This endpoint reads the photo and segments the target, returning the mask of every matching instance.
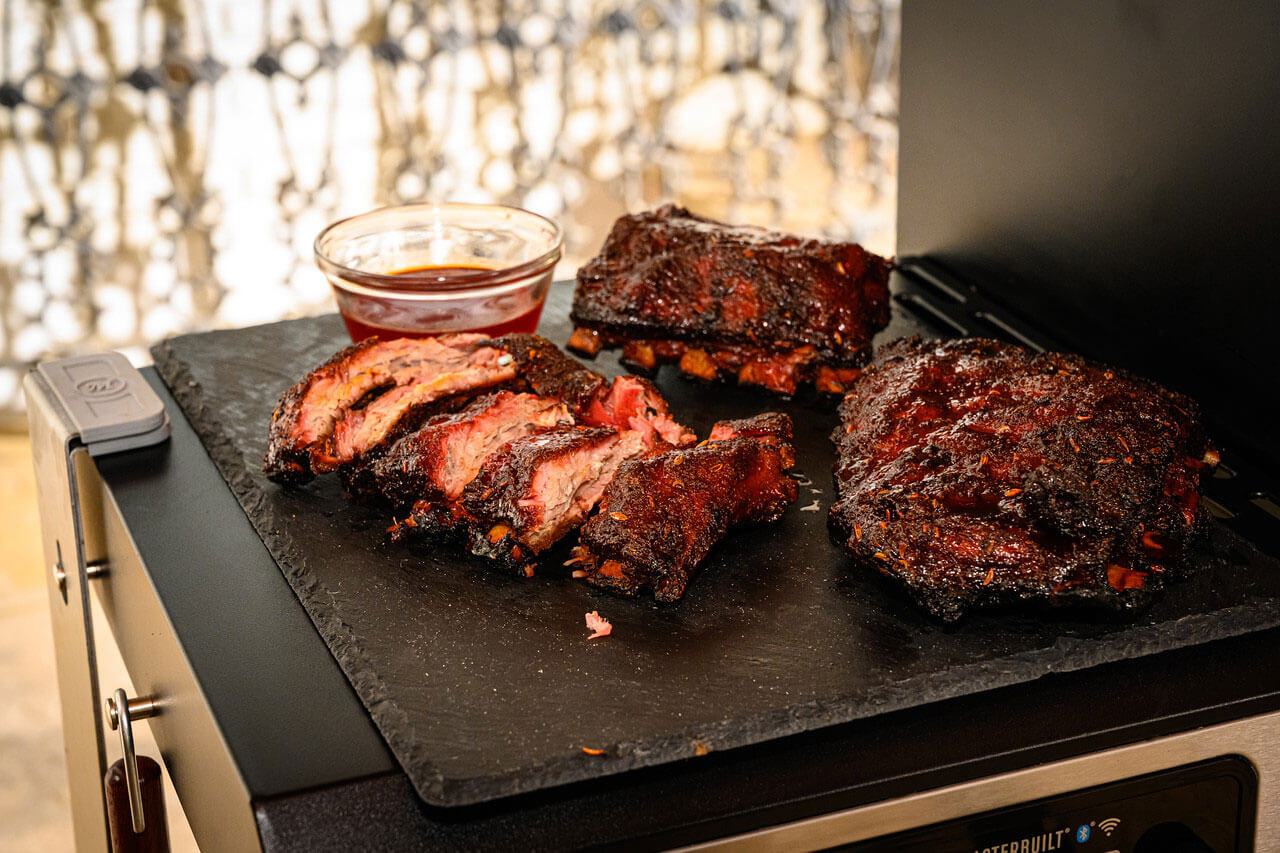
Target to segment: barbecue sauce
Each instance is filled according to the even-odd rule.
[[[466,288],[456,279],[473,276],[478,272],[501,272],[484,266],[451,265],[408,268],[390,274],[404,281],[396,286],[403,291],[433,291],[457,287],[458,300],[451,309],[432,308],[436,321],[417,324],[411,329],[404,323],[382,325],[369,319],[373,317],[403,317],[404,302],[391,292],[385,298],[365,293],[348,295],[350,306],[339,303],[342,318],[354,342],[375,335],[384,340],[403,337],[418,338],[444,333],[476,332],[494,336],[511,333],[535,331],[543,309],[544,299],[531,299],[515,313],[494,311],[491,306],[468,306]],[[350,275],[349,280],[369,288],[382,287],[382,277]],[[482,278],[473,285],[482,288],[486,283]],[[467,323],[468,314],[480,322]]]

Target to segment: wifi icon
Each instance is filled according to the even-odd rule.
[[[1112,833],[1120,824],[1121,820],[1113,817],[1100,821],[1098,825],[1105,833],[1109,837]]]

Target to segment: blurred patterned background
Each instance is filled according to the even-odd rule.
[[[325,222],[383,204],[425,200],[501,200],[557,219],[567,229],[564,276],[596,251],[616,215],[672,199],[710,216],[858,240],[887,255],[894,245],[898,0],[654,0],[650,2],[579,2],[575,0],[477,0],[326,2],[322,0],[3,0],[0,28],[0,426],[22,428],[20,377],[38,359],[87,350],[120,349],[141,361],[148,344],[175,333],[333,310],[326,285],[311,261],[311,242]]]

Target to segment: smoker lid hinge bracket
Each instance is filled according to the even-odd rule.
[[[152,445],[166,440],[170,434],[170,424],[163,403],[138,370],[120,353],[110,352],[78,356],[40,363],[35,369],[66,414],[80,441],[93,457]]]

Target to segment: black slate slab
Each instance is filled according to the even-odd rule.
[[[282,390],[348,341],[336,316],[173,338],[154,349],[158,368],[420,795],[433,806],[458,806],[692,757],[703,749],[724,750],[886,712],[1280,625],[1280,565],[1225,528],[1215,527],[1199,558],[1200,571],[1131,623],[1072,614],[986,615],[945,630],[877,577],[852,565],[828,539],[825,516],[831,497],[833,407],[812,401],[784,401],[745,389],[695,384],[665,371],[657,380],[679,418],[704,435],[714,421],[778,407],[795,419],[802,497],[779,524],[741,532],[719,546],[676,606],[611,597],[570,579],[556,560],[528,581],[509,577],[451,547],[389,544],[385,510],[348,503],[332,477],[289,491],[267,481],[260,471],[270,414]],[[557,285],[551,295],[541,331],[559,344],[567,340],[569,288]],[[615,625],[608,639],[588,641],[582,614],[597,609]],[[938,334],[920,320],[898,312],[884,339],[915,332]],[[596,367],[618,373],[615,359],[602,355]],[[605,750],[602,756],[585,755],[582,746]]]

